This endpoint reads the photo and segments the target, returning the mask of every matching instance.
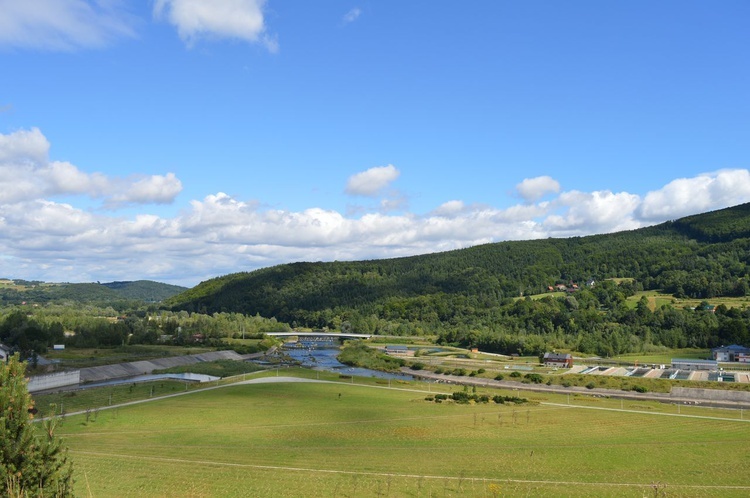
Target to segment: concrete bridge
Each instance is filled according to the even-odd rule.
[[[339,333],[313,332],[273,332],[264,334],[273,337],[296,337],[299,339],[315,339],[320,338],[321,340],[326,339],[368,339],[373,335],[369,334]]]

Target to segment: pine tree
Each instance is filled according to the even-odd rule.
[[[25,375],[25,365],[15,354],[4,364],[0,363],[0,495],[20,498],[43,497],[66,497],[73,496],[72,464],[68,461],[67,450],[54,435],[58,420],[51,417],[42,422],[42,427],[36,429],[32,423],[35,411],[33,402],[28,392]]]

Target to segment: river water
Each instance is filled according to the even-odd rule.
[[[304,366],[316,370],[326,371],[338,373],[344,375],[390,379],[413,380],[412,376],[399,373],[391,373],[355,367],[351,367],[341,363],[336,358],[339,353],[339,348],[335,343],[327,341],[323,342],[318,342],[306,341],[299,347],[294,347],[286,344],[283,349],[285,354],[298,361]]]

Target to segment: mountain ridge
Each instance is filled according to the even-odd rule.
[[[345,262],[298,262],[215,277],[169,299],[164,304],[174,309],[205,312],[230,311],[273,317],[285,322],[314,327],[334,327],[352,314],[375,315],[378,319],[393,316],[403,320],[415,316],[450,323],[450,310],[441,310],[438,301],[451,301],[462,295],[483,306],[496,306],[505,299],[542,292],[554,284],[618,278],[633,278],[641,289],[656,289],[701,298],[723,295],[743,295],[747,292],[750,256],[750,203],[628,231],[578,237],[498,242],[449,251],[399,258]],[[393,311],[394,307],[421,308],[420,312]]]

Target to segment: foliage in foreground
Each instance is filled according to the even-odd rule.
[[[14,354],[5,365],[0,363],[0,454],[0,489],[4,489],[6,496],[21,497],[64,497],[73,496],[72,463],[68,461],[67,450],[54,435],[57,419],[51,418],[44,422],[42,434],[38,434],[32,424],[33,412],[33,403],[26,387],[27,382],[24,376],[25,366]]]

